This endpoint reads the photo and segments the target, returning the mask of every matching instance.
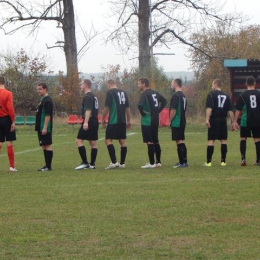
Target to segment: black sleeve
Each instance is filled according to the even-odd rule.
[[[160,105],[159,112],[160,113],[165,107],[167,102],[165,98],[161,95],[159,94]]]
[[[210,94],[207,95],[206,104],[206,108],[213,108],[213,104],[212,95]]]
[[[52,104],[52,102],[48,100],[46,101],[45,101],[43,105],[45,110],[46,115],[52,115],[53,111]]]

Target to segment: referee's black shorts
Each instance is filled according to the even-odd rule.
[[[11,129],[12,121],[10,117],[11,116],[3,116],[5,117],[0,117],[0,142],[11,141],[15,141],[16,139],[16,135],[15,131],[11,132],[10,129]]]
[[[216,118],[210,118],[210,126],[211,126],[208,130],[208,140],[227,140],[228,135],[227,126],[227,121],[226,117],[218,117]]]
[[[89,119],[88,126],[88,130],[84,130],[83,128],[84,120],[82,123],[80,128],[78,132],[77,139],[84,140],[92,140],[90,141],[98,140],[98,132],[99,126],[98,119],[93,117]]]
[[[253,135],[253,138],[260,138],[260,127],[240,127],[240,137],[252,137]]]
[[[126,124],[108,124],[106,130],[106,134],[105,139],[110,139],[115,140],[126,139]]]
[[[146,126],[142,125],[142,130],[143,142],[146,143],[155,143],[153,144],[159,143],[158,136],[158,125]]]

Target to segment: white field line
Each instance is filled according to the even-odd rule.
[[[19,152],[15,152],[15,155],[23,154],[37,151],[43,149],[40,147],[37,148],[28,150],[21,151]],[[68,144],[71,144],[71,142],[67,142],[63,143],[53,144],[53,146]],[[137,134],[136,132],[130,132],[132,133],[128,133],[127,136],[129,136]],[[101,141],[105,139],[105,137],[101,137],[103,138],[98,139],[98,141]],[[2,155],[0,156],[3,157],[7,156],[8,155],[4,154]]]

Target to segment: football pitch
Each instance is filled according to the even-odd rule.
[[[3,146],[0,162],[0,259],[67,259],[189,259],[232,259],[237,260],[260,259],[260,168],[252,165],[255,160],[255,146],[250,138],[247,144],[247,167],[240,167],[239,132],[229,132],[227,167],[220,167],[220,144],[216,141],[212,167],[202,167],[206,156],[206,141],[207,135],[205,126],[201,124],[188,124],[186,132],[186,141],[189,167],[173,169],[173,165],[178,162],[176,146],[171,140],[170,129],[160,128],[159,135],[162,151],[162,169],[141,169],[140,167],[148,162],[147,149],[143,143],[139,125],[135,126],[129,131],[127,140],[128,150],[125,169],[104,170],[110,162],[107,150],[104,143],[105,130],[100,126],[96,170],[73,170],[81,162],[75,142],[78,126],[73,127],[65,124],[55,125],[53,137],[53,172],[37,172],[37,169],[43,166],[43,154],[38,145],[36,132],[28,126],[17,126],[17,142],[14,142],[17,173],[9,173],[5,146]],[[119,159],[119,143],[114,142]],[[86,147],[89,157],[89,147],[87,143]]]

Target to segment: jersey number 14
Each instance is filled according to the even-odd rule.
[[[124,92],[118,92],[117,95],[118,93],[119,101],[120,106],[121,104],[125,104],[126,100]]]

